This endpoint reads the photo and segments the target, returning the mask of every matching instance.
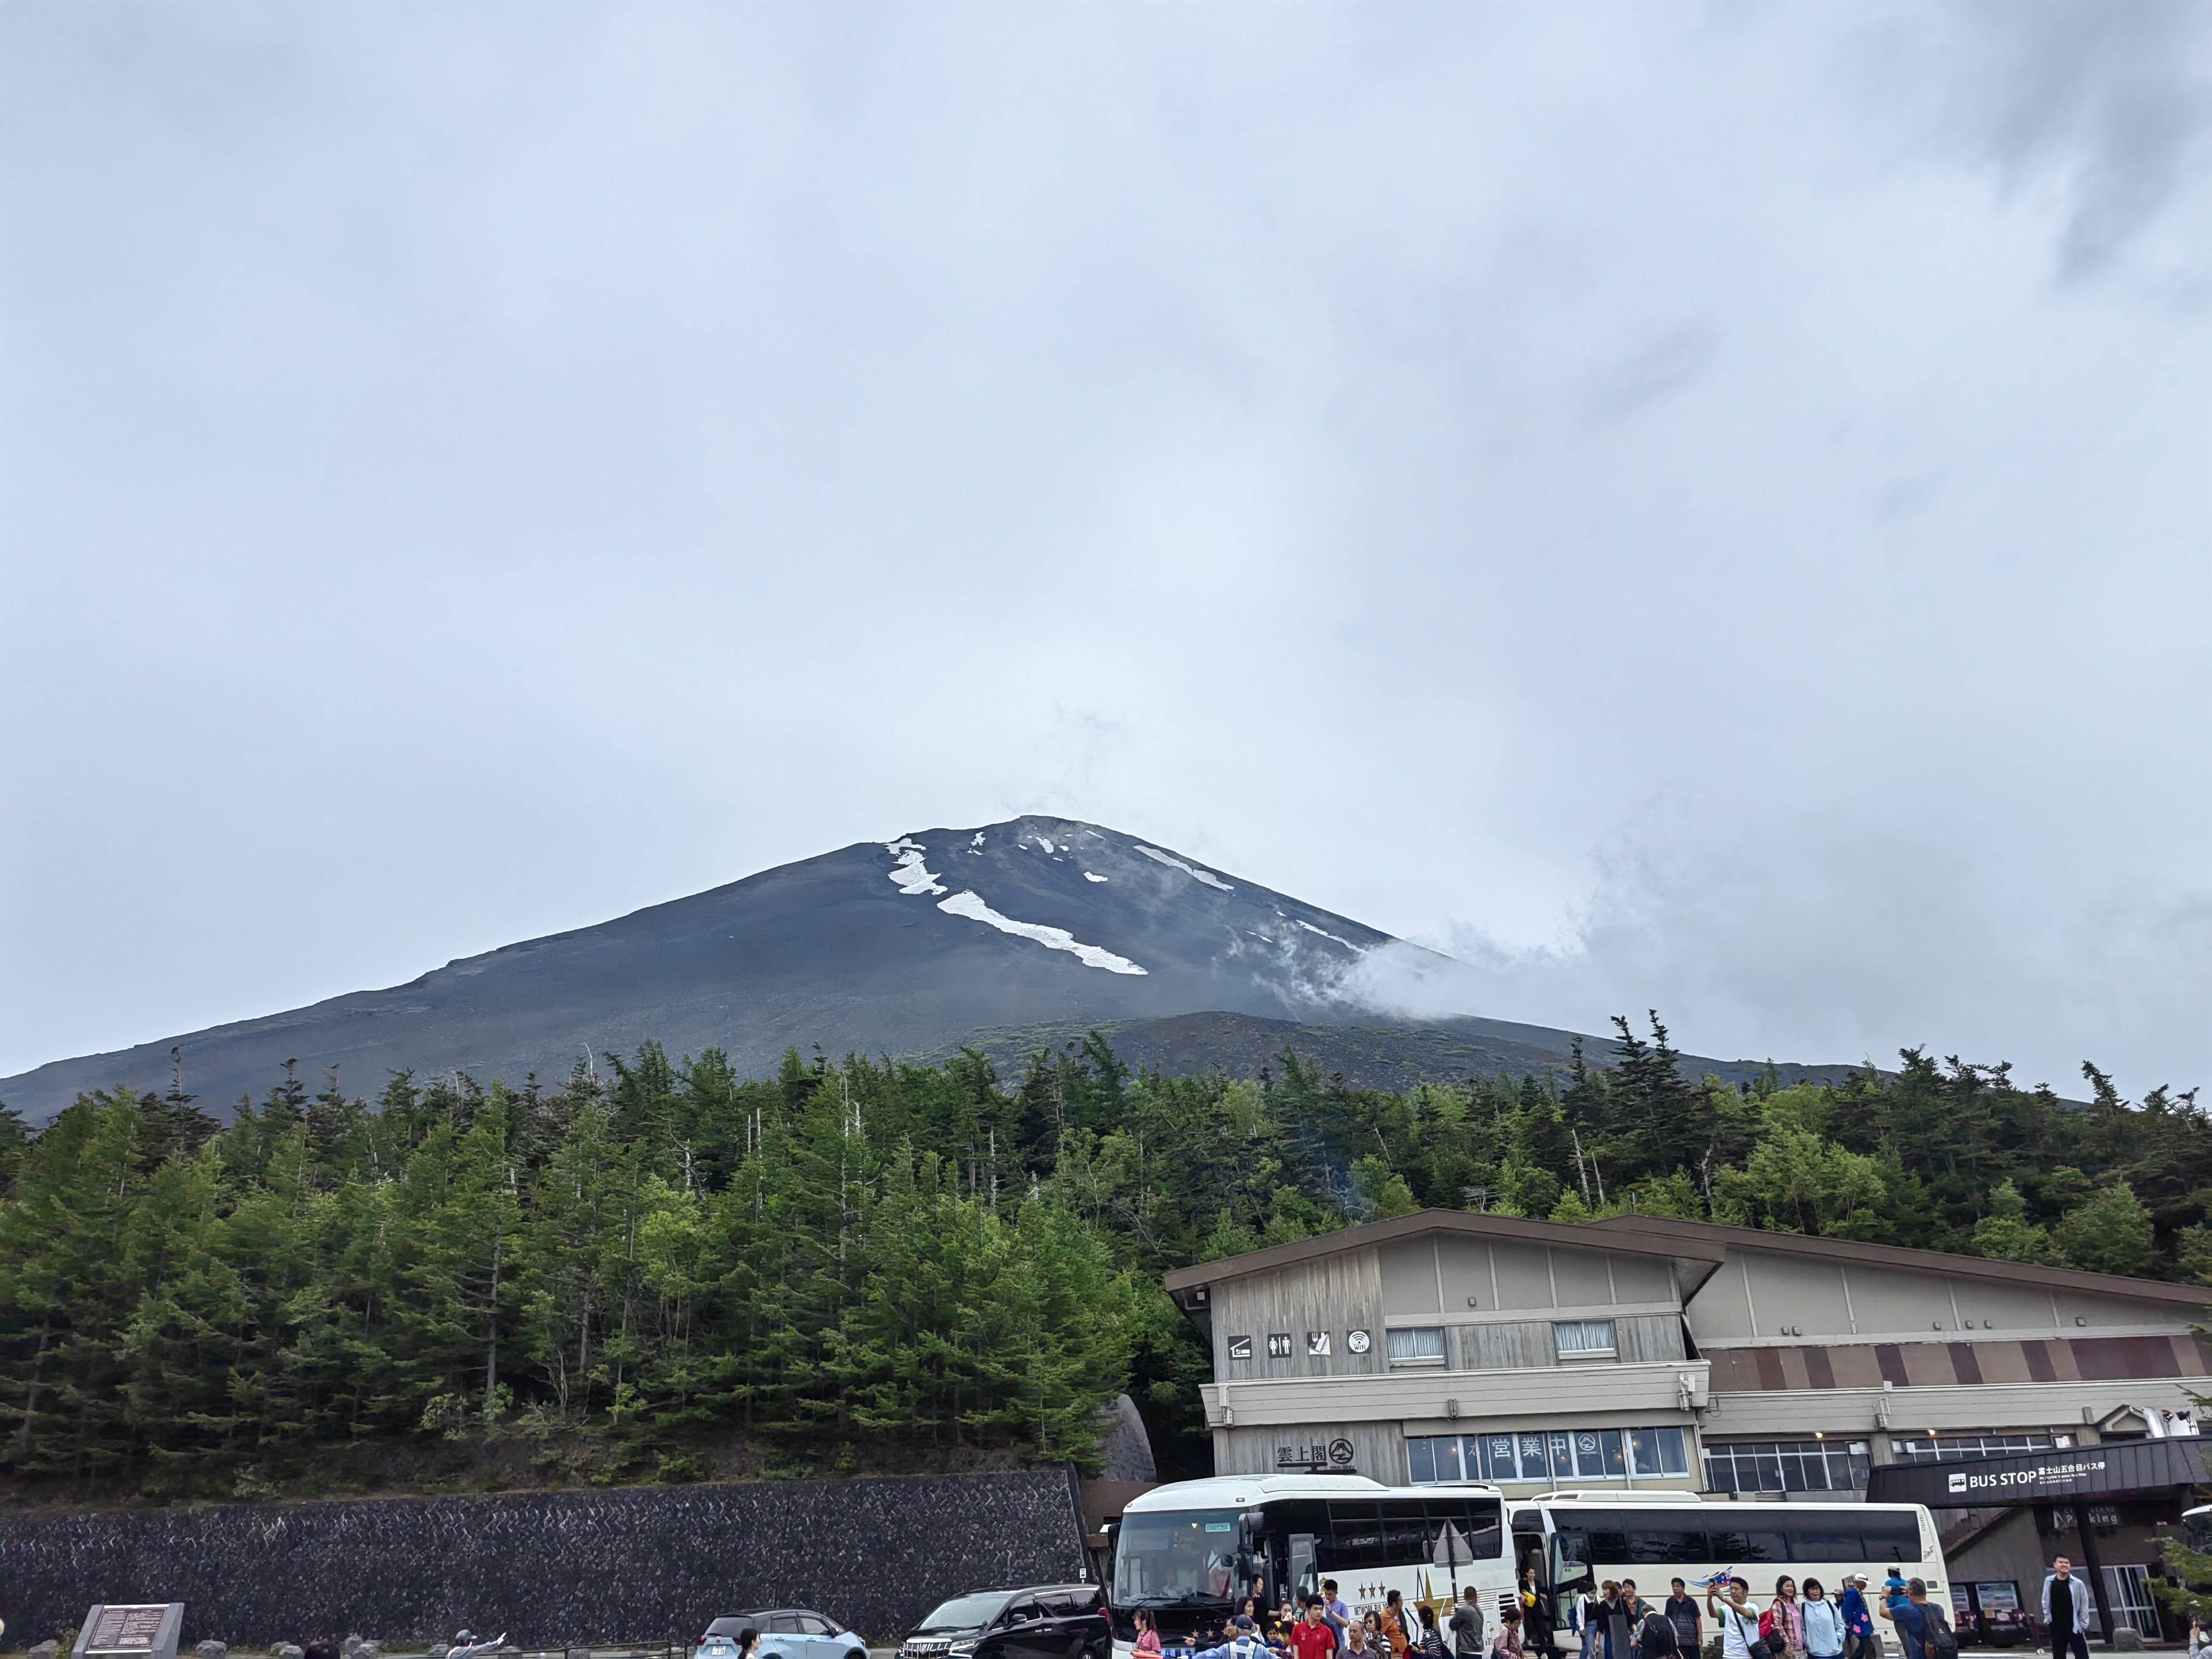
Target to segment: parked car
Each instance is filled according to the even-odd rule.
[[[915,1626],[901,1646],[901,1659],[1110,1659],[1111,1636],[1103,1587],[1094,1583],[1066,1583],[1011,1589],[975,1590],[944,1601]]]
[[[719,1617],[709,1625],[702,1640],[702,1647],[720,1638],[734,1643],[744,1628],[760,1632],[758,1659],[868,1659],[864,1639],[822,1613],[809,1609],[783,1607]]]

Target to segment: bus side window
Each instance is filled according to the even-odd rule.
[[[1910,1513],[1874,1512],[1866,1516],[1861,1524],[1866,1553],[1863,1559],[1871,1563],[1902,1562],[1921,1559],[1922,1546],[1917,1516]]]
[[[1354,1571],[1388,1565],[1382,1523],[1378,1504],[1370,1501],[1332,1501],[1329,1505],[1332,1536],[1328,1559],[1322,1564],[1325,1571]]]
[[[1808,1517],[1790,1528],[1790,1559],[1797,1562],[1856,1563],[1869,1557],[1864,1550],[1861,1529],[1851,1516],[1822,1515],[1816,1519]]]
[[[1317,1565],[1316,1537],[1311,1534],[1291,1534],[1288,1539],[1288,1579],[1300,1598],[1319,1591],[1319,1573]]]
[[[1493,1499],[1430,1499],[1426,1504],[1427,1523],[1431,1541],[1429,1560],[1448,1565],[1495,1559],[1503,1552],[1499,1504]]]
[[[1723,1530],[1716,1528],[1709,1535],[1713,1560],[1746,1565],[1790,1560],[1787,1552],[1787,1540],[1779,1530]]]
[[[1692,1524],[1687,1518],[1669,1515],[1650,1516],[1631,1515],[1626,1560],[1638,1565],[1662,1565],[1703,1562],[1710,1559],[1709,1544],[1702,1522]]]
[[[1612,1565],[1629,1559],[1626,1518],[1618,1512],[1589,1510],[1580,1512],[1574,1517],[1584,1538],[1583,1559]]]
[[[1380,1504],[1386,1562],[1392,1565],[1423,1565],[1428,1562],[1431,1538],[1424,1501],[1419,1500],[1390,1500]]]

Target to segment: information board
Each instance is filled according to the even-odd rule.
[[[106,1605],[100,1607],[83,1650],[87,1655],[149,1654],[155,1649],[161,1626],[168,1612],[168,1604]]]
[[[175,1659],[184,1611],[184,1603],[126,1604],[94,1604],[88,1613],[73,1651],[73,1659]]]

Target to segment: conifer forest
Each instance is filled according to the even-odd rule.
[[[774,1079],[741,1079],[714,1050],[678,1060],[652,1043],[548,1085],[397,1074],[371,1102],[287,1074],[222,1123],[183,1091],[88,1095],[38,1131],[0,1112],[0,1457],[16,1492],[151,1498],[268,1496],[320,1448],[526,1437],[643,1449],[622,1479],[696,1479],[703,1439],[742,1440],[818,1473],[866,1467],[885,1449],[952,1458],[1092,1461],[1101,1407],[1126,1389],[1138,1401],[1167,1478],[1205,1472],[1204,1350],[1159,1287],[1165,1269],[1429,1206],[1570,1220],[1631,1210],[2152,1276],[2196,1279],[2212,1268],[2212,1129],[2193,1097],[2160,1090],[2130,1103],[2093,1066],[2084,1103],[2015,1085],[2006,1069],[1905,1051],[1895,1066],[1820,1087],[1770,1074],[1747,1089],[1686,1077],[1656,1015],[1646,1036],[1623,1020],[1607,1052],[1551,1073],[1380,1092],[1353,1089],[1286,1052],[1257,1080],[1133,1074],[1098,1037],[1039,1056],[1014,1080],[971,1053],[938,1066],[789,1054]]]

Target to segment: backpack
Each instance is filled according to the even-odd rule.
[[[1960,1651],[1957,1637],[1945,1615],[1934,1604],[1925,1604],[1923,1608],[1927,1633],[1924,1646],[1930,1659],[1948,1659]]]
[[[1661,1659],[1661,1656],[1675,1655],[1680,1650],[1679,1637],[1670,1619],[1662,1613],[1656,1613],[1646,1617],[1640,1632],[1641,1650],[1644,1659]]]

